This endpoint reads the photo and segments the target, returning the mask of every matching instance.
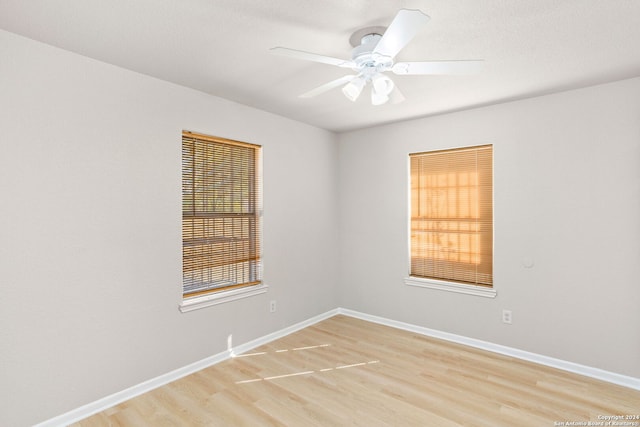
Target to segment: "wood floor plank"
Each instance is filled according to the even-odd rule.
[[[338,315],[319,323],[142,395],[74,424],[75,427],[182,426],[421,426],[553,426],[561,422],[597,421],[601,415],[640,415],[640,392],[525,361],[344,316]]]

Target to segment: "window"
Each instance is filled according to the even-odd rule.
[[[492,145],[410,154],[410,204],[410,277],[492,288],[493,284],[493,202]],[[458,289],[464,287],[453,285]]]
[[[261,284],[261,217],[260,146],[192,133],[184,131],[182,137],[182,191],[183,279],[183,298],[191,298]]]

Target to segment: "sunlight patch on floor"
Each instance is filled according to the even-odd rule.
[[[325,368],[317,370],[304,371],[293,373],[272,376],[261,378],[257,378],[245,380],[237,381],[234,383],[239,384],[244,384],[262,381],[265,380],[272,380],[304,375],[309,375],[317,373],[322,373],[331,371],[358,367],[380,363],[380,360],[372,360],[372,361],[356,363],[347,365],[340,365],[335,367]]]

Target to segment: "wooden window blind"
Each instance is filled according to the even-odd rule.
[[[410,154],[411,205],[410,246],[411,265],[410,276],[422,277],[492,287],[493,283],[493,198],[492,145]]]
[[[188,297],[239,287],[261,284],[261,217],[260,146],[183,131],[182,138],[182,204],[183,218],[182,223],[183,245],[183,296]]]

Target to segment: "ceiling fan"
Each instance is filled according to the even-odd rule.
[[[482,60],[427,61],[417,62],[394,62],[395,57],[414,37],[426,24],[430,18],[419,10],[401,9],[388,27],[369,27],[356,31],[350,38],[350,42],[353,47],[351,59],[347,60],[325,56],[309,52],[281,47],[275,47],[269,50],[273,53],[300,59],[332,65],[353,70],[356,74],[350,74],[327,83],[300,95],[301,99],[313,97],[343,85],[342,91],[349,100],[354,101],[359,97],[367,83],[371,82],[371,101],[373,105],[382,105],[391,99],[395,104],[405,99],[390,78],[383,73],[390,71],[397,75],[473,74],[479,70]]]

